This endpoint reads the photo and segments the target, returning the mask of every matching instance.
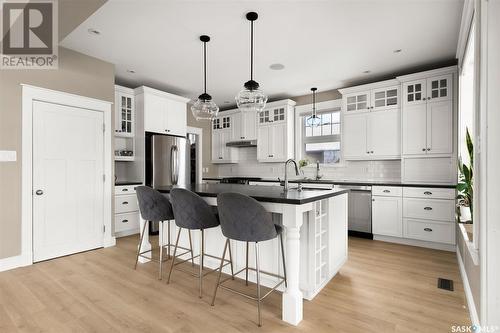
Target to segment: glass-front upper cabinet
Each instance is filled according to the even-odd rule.
[[[133,94],[130,94],[119,91],[115,91],[115,134],[123,136],[134,136],[134,98]]]
[[[439,101],[450,100],[452,95],[451,91],[452,85],[452,75],[444,75],[440,76],[434,77],[427,79],[427,101]]]
[[[278,107],[276,108],[263,110],[259,115],[259,124],[263,124],[270,123],[285,121],[286,109],[286,107]]]
[[[417,104],[426,103],[426,79],[418,80],[403,83],[403,103],[408,105],[409,104]]]
[[[376,111],[384,109],[390,109],[399,107],[399,86],[394,86],[392,87],[388,87],[376,89],[372,90],[371,97],[371,103],[370,108],[372,111]]]
[[[223,117],[219,117],[212,120],[212,126],[213,130],[224,129],[231,128],[231,116],[221,116]]]
[[[348,112],[364,111],[368,111],[368,110],[370,106],[370,91],[365,91],[367,92],[362,92],[347,94],[345,100],[345,111]]]

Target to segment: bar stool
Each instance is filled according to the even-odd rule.
[[[205,256],[217,259],[221,258],[206,254],[204,249],[205,247],[204,230],[216,227],[220,225],[218,217],[214,212],[211,206],[206,203],[201,197],[194,193],[185,189],[180,188],[176,188],[171,190],[170,194],[175,218],[175,223],[179,228],[174,249],[174,253],[167,281],[169,284],[174,266],[178,265],[189,260],[193,260],[199,257],[199,271],[197,275],[191,272],[180,269],[180,270],[191,274],[199,279],[199,297],[202,298],[202,289],[203,277],[208,274],[218,269],[212,269],[204,273],[203,270]],[[179,262],[175,263],[177,249],[182,229],[193,230],[200,230],[200,254],[194,256],[191,252],[191,258],[186,259]],[[229,260],[222,259],[221,266],[231,265],[231,270],[233,273],[232,256],[230,248],[229,251]]]
[[[222,193],[217,196],[217,202],[221,227],[223,235],[227,238],[223,253],[217,281],[212,300],[212,306],[214,305],[218,287],[257,301],[258,307],[258,326],[262,326],[261,311],[261,301],[282,284],[286,282],[286,271],[282,233],[283,229],[281,225],[273,223],[271,214],[256,200],[243,194],[235,193]],[[246,283],[248,286],[248,269],[252,270],[256,272],[257,287],[257,297],[249,295],[223,285],[230,278],[227,278],[221,281],[222,265],[226,250],[230,245],[230,240],[242,241],[246,242],[246,267],[233,274],[235,276],[244,271],[246,272]],[[275,239],[276,237],[280,238],[281,251],[283,264],[284,276],[280,276],[272,273],[261,271],[259,265],[259,242]],[[266,294],[261,298],[260,273],[279,278],[280,281]],[[248,247],[249,242],[255,243],[255,252],[256,268],[248,268]]]
[[[140,214],[145,221],[138,247],[134,269],[138,268],[137,267],[139,257],[147,258],[159,263],[159,279],[162,280],[163,266],[163,262],[168,261],[170,257],[170,249],[173,245],[170,241],[170,223],[174,218],[172,206],[169,200],[159,192],[147,186],[138,186],[136,189],[136,193],[139,205]],[[154,251],[152,249],[141,252],[142,244],[148,221],[157,222],[160,224],[159,240],[159,257],[158,261],[146,256],[143,254]],[[168,229],[168,244],[163,245],[163,223],[167,221]],[[163,250],[166,246],[168,253],[167,259],[164,259]],[[192,245],[190,249],[182,248],[192,253]],[[190,245],[191,243],[191,234],[189,234]]]

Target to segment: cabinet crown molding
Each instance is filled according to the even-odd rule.
[[[134,89],[134,93],[137,95],[146,93],[155,94],[173,100],[180,102],[187,103],[191,100],[190,99],[180,96],[176,95],[156,89],[145,86],[141,86],[139,87]]]
[[[398,80],[394,79],[389,79],[391,80],[380,81],[372,83],[360,85],[344,88],[338,89],[338,90],[342,95],[355,92],[361,91],[365,91],[378,88],[388,87],[398,85],[401,83]]]
[[[431,70],[400,76],[399,75],[396,79],[401,83],[409,81],[436,76],[440,75],[453,74],[457,73],[458,69],[458,65],[455,65],[451,66],[437,69]]]
[[[120,92],[130,94],[134,94],[134,89],[118,85],[115,84],[115,92]]]

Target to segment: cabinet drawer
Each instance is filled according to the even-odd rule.
[[[445,199],[454,200],[456,195],[455,193],[455,189],[451,188],[440,188],[408,187],[403,187],[403,196],[406,197],[420,198],[437,199]]]
[[[372,186],[372,195],[375,196],[402,196],[402,189],[401,187],[393,186]]]
[[[133,195],[125,195],[115,196],[115,213],[117,214],[121,213],[137,211],[139,210],[138,205],[137,198],[135,194],[131,194]]]
[[[451,200],[431,199],[403,198],[403,217],[445,221],[451,222],[454,221],[455,209],[455,202]]]
[[[115,195],[130,194],[134,194],[136,193],[135,188],[142,185],[125,185],[121,186],[115,186]]]
[[[429,221],[413,219],[403,219],[403,236],[406,238],[435,242],[451,244],[455,244],[455,223],[450,223],[434,221]]]
[[[127,230],[135,229],[139,230],[139,214],[138,212],[135,212],[131,213],[119,214],[115,215],[115,233]]]

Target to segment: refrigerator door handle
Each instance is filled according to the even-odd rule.
[[[178,181],[179,171],[179,163],[178,158],[179,160],[178,153],[178,148],[176,145],[172,145],[171,148],[171,179],[172,185],[177,185]]]

